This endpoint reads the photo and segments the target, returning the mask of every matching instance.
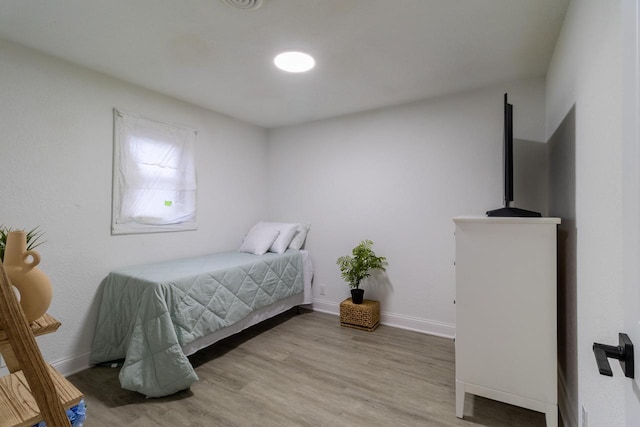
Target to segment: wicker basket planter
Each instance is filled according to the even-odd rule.
[[[378,301],[368,300],[365,299],[362,304],[353,304],[353,303],[350,297],[340,303],[340,322],[341,326],[359,329],[369,331],[373,331],[378,327],[380,319],[380,305]]]

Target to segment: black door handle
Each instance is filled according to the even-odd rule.
[[[619,360],[622,369],[626,377],[634,378],[634,356],[633,345],[627,334],[619,333],[619,346],[614,346],[597,343],[593,343],[593,350],[600,375],[613,376],[613,374],[609,363],[608,358],[614,358]]]

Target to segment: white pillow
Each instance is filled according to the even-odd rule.
[[[310,228],[310,224],[298,224],[296,232],[294,236],[289,245],[289,248],[300,250],[303,246],[306,239],[307,234]]]
[[[266,253],[279,236],[280,232],[276,228],[270,227],[262,227],[260,223],[252,228],[244,239],[239,249],[239,252],[246,252],[258,255],[262,255]]]
[[[270,252],[274,252],[280,254],[284,253],[287,249],[296,232],[298,225],[297,223],[285,223],[265,222],[261,222],[260,225],[266,227],[277,230],[279,234],[277,238],[273,243],[269,249]]]

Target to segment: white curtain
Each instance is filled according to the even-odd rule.
[[[114,109],[114,166],[112,234],[119,234],[196,229],[196,174],[194,162],[194,149],[197,132],[188,128],[164,123],[127,114]]]

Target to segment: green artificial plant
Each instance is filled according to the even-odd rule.
[[[370,276],[372,270],[379,269],[386,272],[387,261],[385,257],[377,256],[372,249],[373,243],[371,240],[364,240],[352,250],[352,255],[341,256],[337,260],[343,279],[348,282],[350,287],[357,290],[362,280]]]
[[[39,229],[39,225],[31,230],[26,234],[27,246],[27,250],[32,250],[36,248],[45,242],[40,239],[44,233]],[[20,231],[20,229],[15,230],[7,227],[3,225],[0,225],[0,260],[4,261],[4,255],[6,242],[9,232],[14,231]]]

